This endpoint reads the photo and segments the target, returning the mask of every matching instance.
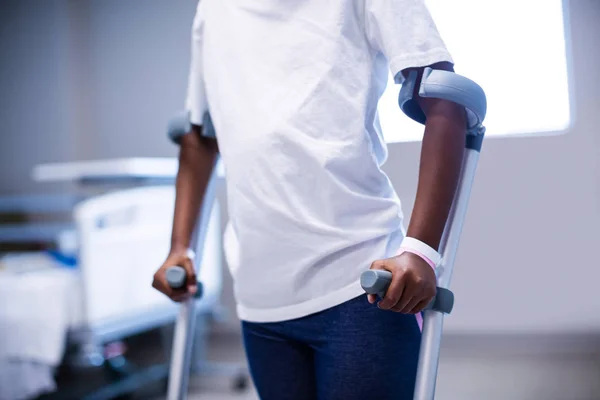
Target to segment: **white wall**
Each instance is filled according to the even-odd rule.
[[[183,108],[185,88],[187,83],[191,24],[196,4],[195,0],[180,0],[176,2],[160,0],[137,0],[124,2],[120,0],[89,1],[89,9],[81,14],[88,17],[90,80],[89,90],[92,95],[93,122],[85,151],[81,156],[87,158],[125,156],[158,156],[175,154],[176,148],[166,140],[166,122],[171,115]]]
[[[599,109],[600,55],[600,3],[596,0],[572,0],[570,5],[575,103],[575,125],[565,136],[487,140],[484,146],[452,285],[457,297],[455,312],[447,321],[447,330],[455,332],[567,332],[600,330],[600,300],[594,295],[600,275],[598,262],[593,251],[600,236],[600,166]],[[187,73],[189,33],[195,1],[104,0],[87,2],[7,2],[0,13],[2,65],[12,71],[10,79],[3,73],[0,78],[3,105],[0,110],[0,164],[1,170],[0,193],[31,190],[32,186],[24,183],[33,164],[38,162],[123,156],[153,156],[174,155],[177,150],[164,139],[164,124],[170,114],[182,106]],[[419,153],[419,144],[392,144],[386,168],[404,203],[406,216],[410,215],[415,192]],[[50,56],[69,53],[69,73],[66,77],[60,62]],[[41,145],[30,152],[24,141],[24,131]],[[522,65],[523,73],[533,73],[544,65],[541,59],[539,65]],[[515,95],[526,96],[535,102],[535,93],[528,93],[526,88],[515,88]],[[232,310],[231,287],[228,280],[224,298]],[[69,15],[69,38],[65,38],[64,15]],[[39,44],[43,51],[23,51]],[[33,118],[29,112],[33,103],[38,109]],[[41,33],[35,37],[31,36],[32,25]],[[71,88],[67,95],[62,94],[63,87]],[[5,93],[11,93],[7,109]]]
[[[31,166],[41,162],[79,160],[126,156],[173,156],[177,149],[166,140],[165,127],[169,116],[183,107],[189,56],[189,36],[196,0],[182,0],[175,3],[161,0],[45,1],[4,0],[0,5],[0,94],[0,180],[0,193],[9,193],[54,190],[53,187],[35,185],[30,178]]]
[[[68,85],[68,47],[64,45],[68,40],[68,19],[66,1],[36,1],[34,7],[15,1],[3,1],[0,5],[0,193],[24,191],[37,189],[29,182],[30,167],[35,163],[60,159],[71,159],[73,149],[71,145],[69,127],[70,111],[68,105],[68,93],[65,89]]]
[[[600,236],[600,114],[600,72],[597,67],[600,62],[600,2],[593,0],[572,0],[570,8],[575,102],[575,125],[565,136],[524,139],[489,140],[485,143],[460,250],[452,287],[457,295],[456,311],[448,321],[448,330],[455,331],[537,332],[560,331],[600,331],[600,301],[595,294],[600,276],[599,263],[595,254]],[[403,170],[413,176],[416,171],[416,145],[393,149],[392,160],[387,167],[403,199],[412,199],[415,192],[402,189]],[[536,101],[535,93],[528,93],[526,88],[515,88],[515,95],[530,97],[530,101]],[[544,68],[542,59],[540,65],[522,65],[523,73],[535,73],[535,68]]]

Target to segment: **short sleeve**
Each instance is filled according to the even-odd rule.
[[[453,63],[453,59],[440,35],[433,19],[426,5],[424,0],[364,0],[365,32],[371,47],[385,56],[389,64],[390,71],[398,83],[402,83],[402,75],[397,73],[405,69],[413,67],[421,67],[444,61]]]
[[[190,120],[192,124],[198,125],[202,124],[203,118],[208,109],[204,81],[204,70],[203,66],[204,62],[203,39],[204,35],[204,25],[203,0],[199,0],[192,28],[191,41],[191,51],[190,68],[188,80],[186,103],[185,108],[190,112]]]

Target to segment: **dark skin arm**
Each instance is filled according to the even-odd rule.
[[[153,287],[160,291],[175,301],[182,301],[193,295],[197,289],[196,277],[193,264],[186,254],[192,238],[192,234],[208,183],[212,174],[219,150],[215,139],[202,137],[202,127],[193,124],[191,131],[182,137],[180,144],[179,161],[179,168],[176,180],[176,198],[171,243],[171,249],[167,259],[154,275]],[[179,290],[173,290],[167,283],[165,275],[167,268],[176,265],[184,267],[187,273],[186,288]]]
[[[431,98],[424,98],[418,97],[418,101],[427,118],[422,146],[418,185],[415,203],[408,230],[407,235],[421,240],[437,250],[439,246],[443,232],[457,187],[466,143],[466,115],[463,107],[449,101]],[[452,65],[448,63],[438,63],[431,68],[453,71]]]
[[[446,100],[419,97],[416,84],[415,96],[426,117],[425,131],[422,144],[418,183],[416,198],[408,229],[407,236],[415,238],[438,250],[444,229],[457,188],[464,153],[466,138],[466,115],[463,107]],[[411,253],[404,253],[398,256],[383,260],[374,261],[370,269],[384,269],[392,272],[392,282],[383,300],[379,303],[379,307],[403,313],[417,313],[423,310],[436,294],[436,279],[434,271],[423,259]],[[439,63],[430,66],[434,69],[453,71],[453,66],[449,63]],[[369,301],[375,303],[376,297],[370,294]],[[421,79],[423,71],[420,67],[418,84]],[[409,70],[403,71],[404,77],[408,76]]]

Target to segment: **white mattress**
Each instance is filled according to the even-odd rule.
[[[152,274],[137,277],[147,288],[147,293],[138,295],[131,303],[122,303],[113,314],[108,314],[116,302],[110,299],[89,297],[83,290],[83,277],[79,270],[62,267],[44,252],[15,257],[0,263],[0,377],[0,400],[24,400],[54,390],[53,372],[62,360],[70,332],[91,330],[99,339],[120,338],[123,333],[140,331],[174,321],[179,307],[153,289],[150,284]],[[199,309],[209,307],[218,301],[220,290],[220,277],[213,268],[206,268],[199,273],[206,287],[205,297],[198,301]],[[95,304],[95,309],[100,311],[100,318],[90,318],[89,305],[90,300]],[[115,293],[115,297],[122,299],[127,295]],[[96,283],[103,286],[111,280]],[[95,293],[102,293],[104,289],[99,289]],[[113,288],[118,290],[118,284]]]
[[[31,360],[56,367],[63,356],[67,331],[82,319],[81,298],[77,289],[78,275],[76,271],[57,267],[51,257],[41,253],[21,257],[3,261],[4,268],[0,272],[0,338],[0,359],[9,358]]]
[[[21,360],[14,360],[4,361],[0,360],[0,400],[24,400],[33,399],[40,395],[52,392],[56,390],[56,386],[53,375],[54,369],[46,364]]]
[[[67,269],[46,253],[14,254],[0,258],[0,374],[6,377],[22,375],[22,379],[10,379],[10,388],[1,380],[0,400],[26,398],[27,392],[48,390],[48,378],[63,359],[68,333],[89,331],[99,340],[112,340],[166,323],[176,318],[178,306],[151,287],[152,275],[168,255],[175,193],[174,188],[165,186],[129,189],[105,194],[85,200],[76,206],[73,214],[77,239],[68,241],[78,255],[78,269]],[[220,223],[219,208],[216,203],[211,218],[198,274],[205,287],[203,299],[198,301],[200,310],[214,305],[220,296],[222,280]]]
[[[102,334],[109,331],[118,338],[120,326],[125,333],[136,329],[135,324],[142,324],[141,331],[148,326],[159,326],[175,319],[179,307],[150,286],[152,274],[138,276],[140,285],[131,284],[133,288],[146,286],[145,293],[132,296],[134,301],[121,303],[116,310],[111,308],[109,304],[115,304],[115,299],[94,298],[84,293],[83,277],[79,270],[66,268],[45,253],[31,253],[0,258],[0,327],[0,358],[26,359],[56,367],[63,357],[68,332],[89,329],[102,339]],[[209,307],[217,303],[220,292],[220,274],[215,267],[202,269],[199,275],[205,286],[205,295],[198,303],[198,308]],[[104,308],[96,306],[97,311],[101,309],[100,318],[90,318],[89,302],[104,304]],[[115,298],[125,298],[130,293],[117,293],[118,288],[116,284],[113,288]],[[101,288],[95,291],[100,293],[105,289]],[[110,284],[110,280],[98,283],[106,283]]]
[[[73,270],[59,268],[57,263],[45,253],[30,253],[28,254],[14,254],[0,258],[0,334],[0,400],[22,400],[32,398],[55,389],[53,374],[55,367],[62,361],[68,329],[81,319],[80,296],[71,294],[77,287],[78,274]]]

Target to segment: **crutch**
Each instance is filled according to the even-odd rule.
[[[455,73],[426,68],[419,89],[419,96],[450,100],[465,107],[468,117],[466,148],[457,190],[445,228],[440,247],[442,261],[436,270],[437,282],[437,295],[424,311],[423,327],[415,389],[414,400],[434,400],[444,315],[452,311],[455,295],[448,289],[473,181],[486,128],[482,125],[487,109],[485,93],[476,83]],[[416,72],[412,72],[400,90],[399,103],[402,110],[410,117],[420,123],[425,123],[425,116],[415,106],[412,98],[417,80]],[[371,270],[362,273],[361,284],[366,293],[384,296],[391,281],[391,273],[387,271]]]
[[[202,284],[198,281],[198,290],[196,296],[187,300],[181,304],[175,327],[168,379],[167,400],[186,400],[188,384],[191,365],[191,359],[196,317],[195,308],[196,299],[202,296]],[[195,246],[196,252],[193,262],[198,276],[199,268],[203,258],[203,251],[211,212],[215,199],[215,183],[217,179],[217,172],[215,167],[208,184],[204,195],[200,212],[197,219],[190,243]],[[180,137],[191,131],[191,126],[188,111],[169,120],[168,135],[174,142],[178,143]],[[167,281],[171,287],[177,289],[185,285],[186,275],[184,269],[178,265],[167,269]],[[214,130],[210,116],[206,114],[203,123],[203,135],[209,137],[215,137]]]

